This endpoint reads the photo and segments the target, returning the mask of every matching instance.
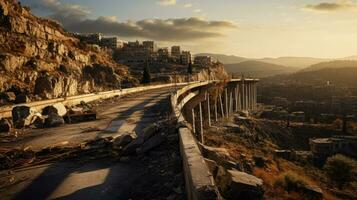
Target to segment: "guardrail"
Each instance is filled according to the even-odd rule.
[[[197,142],[190,129],[186,127],[180,127],[178,131],[180,139],[180,150],[183,162],[183,167],[185,178],[187,198],[190,200],[213,199],[217,198],[216,188],[214,183],[212,174],[211,174],[199,149]],[[186,103],[199,94],[199,91],[193,92],[189,92],[193,89],[208,85],[210,82],[202,82],[188,85],[177,91],[171,95],[171,103],[172,109],[176,118],[180,124],[186,122],[181,112],[182,109]],[[186,96],[179,101],[179,99],[184,93],[188,93]]]
[[[88,94],[72,96],[70,97],[60,98],[48,100],[32,102],[28,103],[18,104],[7,106],[0,107],[0,118],[10,118],[12,115],[12,109],[17,106],[27,106],[35,110],[41,110],[47,106],[52,105],[56,103],[62,103],[67,106],[76,105],[83,101],[88,102],[94,101],[100,99],[105,99],[117,96],[120,96],[149,90],[169,87],[186,85],[190,83],[186,83],[166,84],[149,86],[145,86],[125,89],[119,90],[115,90]]]
[[[198,143],[196,139],[189,128],[184,125],[189,123],[184,119],[181,111],[185,105],[188,102],[199,94],[199,90],[191,91],[204,86],[207,86],[211,83],[217,83],[220,81],[214,80],[216,81],[205,82],[201,82],[188,85],[182,88],[171,95],[171,102],[172,110],[177,120],[180,127],[179,127],[178,131],[180,139],[180,148],[181,154],[183,161],[183,168],[185,176],[186,190],[187,194],[187,198],[191,200],[214,199],[218,198],[217,188],[214,183],[213,177],[208,168],[198,146]],[[248,82],[256,82],[260,80],[256,79],[232,79],[227,83]]]

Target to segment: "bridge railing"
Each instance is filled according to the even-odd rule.
[[[51,99],[49,100],[38,101],[27,103],[4,106],[0,107],[0,118],[10,118],[12,115],[12,109],[17,106],[27,106],[35,110],[39,111],[48,106],[52,105],[56,103],[62,103],[66,106],[78,105],[81,101],[89,102],[101,99],[106,99],[111,98],[117,96],[121,96],[134,93],[139,92],[168,87],[181,86],[189,84],[190,83],[177,83],[175,84],[165,84],[148,86],[144,86],[138,87],[119,90],[115,90],[95,93],[79,95],[62,98]]]
[[[185,178],[187,198],[191,200],[210,199],[215,199],[219,197],[219,194],[214,182],[214,179],[207,166],[199,148],[197,139],[196,139],[188,125],[188,123],[181,112],[185,105],[199,95],[200,90],[197,90],[202,87],[208,86],[212,83],[219,83],[219,81],[211,81],[209,82],[201,82],[188,85],[180,89],[171,95],[171,102],[172,110],[179,125],[178,132],[180,140],[180,149],[183,162],[183,167]],[[247,83],[253,83],[253,85],[259,80],[255,79],[232,79],[227,84],[227,88],[229,84],[235,85],[234,89],[231,91],[229,104],[231,105],[229,110],[233,109],[233,100],[235,100],[236,106],[236,110],[243,109],[254,109],[256,102],[256,88],[251,86],[247,87]],[[225,112],[228,116],[229,111],[226,108]],[[227,103],[227,89],[226,91],[226,105]],[[236,97],[232,97],[233,92]],[[228,104],[224,107],[228,108]]]

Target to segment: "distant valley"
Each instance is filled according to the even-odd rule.
[[[248,76],[254,76],[259,78],[272,76],[279,75],[290,74],[300,72],[314,71],[318,71],[322,69],[331,68],[337,69],[344,68],[352,68],[357,67],[357,56],[351,56],[342,58],[330,59],[321,58],[303,57],[289,57],[267,58],[258,59],[252,58],[248,58],[231,55],[204,53],[200,54],[196,54],[196,56],[210,56],[214,59],[224,64],[226,69],[229,73],[237,75],[244,74]]]

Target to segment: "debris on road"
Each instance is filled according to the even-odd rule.
[[[8,119],[0,119],[0,133],[5,133],[9,132],[12,127],[11,121]]]
[[[50,113],[46,119],[45,120],[44,126],[47,127],[57,127],[63,125],[64,125],[65,122],[63,118],[59,115],[55,113]]]

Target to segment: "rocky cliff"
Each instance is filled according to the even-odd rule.
[[[114,62],[109,54],[96,46],[84,44],[72,35],[64,31],[58,23],[32,15],[29,9],[16,4],[11,0],[0,0],[0,93],[12,91],[16,95],[26,95],[32,100],[44,99],[81,94],[118,88],[122,84],[130,84],[134,82],[129,73],[126,66],[121,65]]]

